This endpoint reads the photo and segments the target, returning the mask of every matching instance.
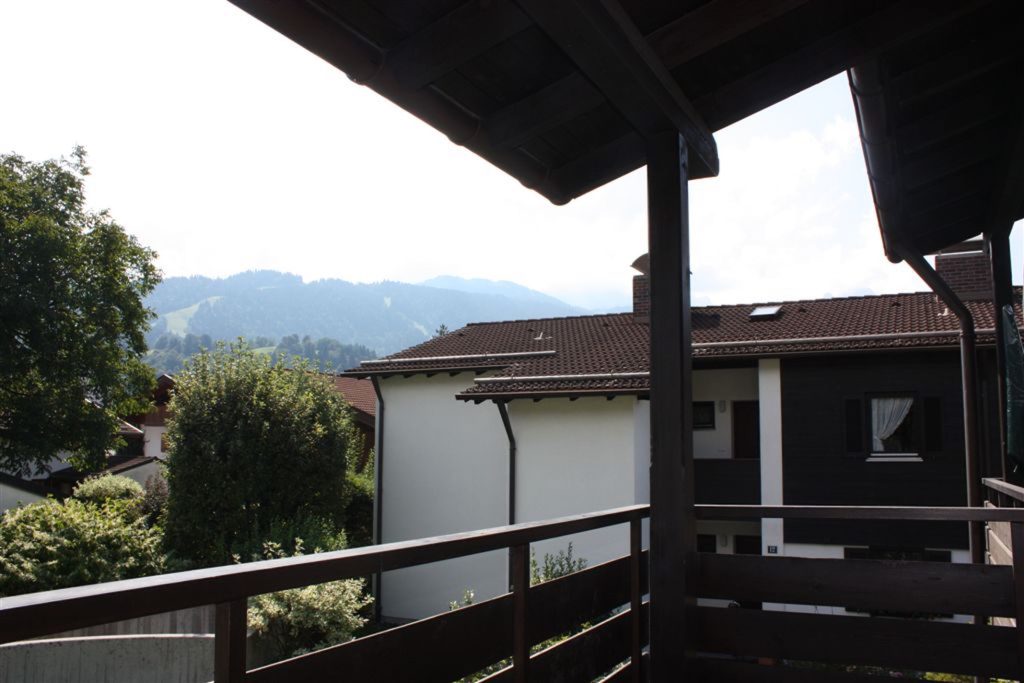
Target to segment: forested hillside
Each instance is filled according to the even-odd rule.
[[[343,344],[334,339],[324,338],[314,340],[308,336],[300,337],[296,333],[283,338],[278,342],[271,338],[261,336],[246,339],[248,345],[258,351],[289,362],[295,357],[309,360],[313,368],[326,372],[336,372],[356,366],[363,360],[376,359],[376,354],[366,346]],[[172,374],[180,370],[188,358],[203,349],[213,349],[216,343],[210,335],[196,335],[189,333],[182,337],[168,332],[156,339],[145,360],[158,374],[165,373]]]
[[[336,279],[305,283],[299,276],[271,271],[252,271],[220,279],[197,276],[166,278],[145,301],[158,315],[147,337],[151,350],[149,363],[159,370],[174,371],[183,359],[202,346],[208,347],[218,340],[232,340],[242,337],[266,352],[302,350],[299,354],[337,368],[351,367],[371,354],[385,355],[429,339],[442,324],[452,331],[470,322],[575,315],[587,312],[542,293],[512,283],[442,277],[418,285],[396,282],[358,284]]]

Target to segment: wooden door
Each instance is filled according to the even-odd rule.
[[[756,459],[760,457],[759,401],[733,401],[732,406],[733,411],[732,424],[733,457],[739,459]]]

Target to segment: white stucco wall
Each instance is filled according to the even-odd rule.
[[[491,403],[474,404],[455,400],[455,394],[473,384],[473,373],[463,373],[451,378],[447,373],[433,376],[391,377],[380,381],[384,404],[382,488],[382,542],[401,541],[507,524],[508,498],[508,442],[497,408]],[[382,580],[381,607],[383,616],[400,619],[418,618],[446,611],[450,601],[459,600],[467,589],[475,591],[477,602],[507,591],[507,552],[501,551],[385,573]]]
[[[517,521],[535,521],[629,505],[637,502],[636,478],[642,466],[637,461],[649,460],[649,439],[646,451],[636,458],[634,432],[636,398],[620,397],[608,402],[603,396],[572,401],[568,399],[548,399],[538,402],[520,400],[509,403],[509,413],[517,445],[517,473],[516,496]],[[539,561],[545,553],[555,553],[573,543],[574,555],[586,559],[590,566],[627,554],[629,545],[628,525],[613,527],[538,543],[534,548]]]
[[[163,469],[163,464],[159,461],[154,461],[125,471],[120,473],[119,476],[123,476],[135,481],[144,487],[148,478],[152,476],[164,476]]]
[[[693,434],[694,442],[694,458],[733,458],[732,445],[732,401],[758,401],[758,374],[756,368],[737,368],[732,369],[695,370],[693,374],[693,401],[715,401],[715,429],[695,429]]]
[[[163,435],[168,429],[164,426],[158,426],[146,425],[143,427],[144,435],[144,455],[148,457],[155,457],[163,459],[165,455],[161,448],[161,439]]]
[[[37,502],[44,499],[44,497],[0,482],[0,513],[12,508],[17,507],[19,504],[26,505]]]
[[[759,359],[758,364],[759,414],[760,428],[760,456],[761,505],[783,505],[783,465],[781,364],[779,359]],[[783,519],[762,519],[762,554],[768,555],[773,547],[779,555],[786,555]]]

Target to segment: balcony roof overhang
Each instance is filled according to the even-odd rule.
[[[645,165],[645,136],[666,129],[680,129],[688,142],[692,178],[717,174],[718,161],[712,133],[854,66],[851,76],[872,184],[888,256],[899,261],[894,245],[930,252],[1022,215],[1021,41],[1024,7],[1009,0],[989,2],[932,1],[734,0],[617,3],[612,0],[541,1],[387,0],[231,0],[235,4],[482,157],[558,205]]]

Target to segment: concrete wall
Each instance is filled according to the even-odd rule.
[[[508,441],[496,407],[489,402],[478,405],[455,400],[454,395],[473,383],[473,373],[463,373],[453,377],[442,375],[386,378],[380,382],[384,403],[382,488],[383,526],[382,542],[401,541],[507,524],[508,496]],[[382,579],[382,616],[399,619],[418,618],[446,611],[450,601],[460,599],[466,589],[473,590],[478,601],[507,591],[507,552],[500,551],[386,573]]]
[[[693,374],[693,401],[715,401],[715,429],[694,429],[694,455],[698,458],[732,458],[732,401],[758,401],[758,373],[756,368],[738,368],[733,369],[695,370]],[[725,401],[724,405],[720,405],[719,401]],[[724,413],[719,409],[725,407]]]
[[[194,635],[148,635],[37,640],[9,644],[0,646],[0,681],[24,683],[191,683],[210,681],[213,677],[214,636]]]
[[[516,522],[536,521],[634,504],[636,500],[638,464],[649,460],[649,446],[638,458],[635,452],[634,425],[637,400],[632,397],[619,397],[609,402],[603,396],[572,401],[568,399],[546,399],[540,402],[514,401],[509,404],[509,414],[517,445]],[[565,549],[571,540],[575,556],[586,559],[591,566],[629,553],[628,526],[618,526],[538,543],[534,549],[539,560],[546,554]]]
[[[44,497],[0,482],[0,513],[20,505],[26,505],[37,502],[44,499]]]
[[[48,638],[64,638],[98,636],[174,634],[189,634],[196,635],[215,633],[216,605],[206,605],[196,607],[151,615],[54,634]]]

